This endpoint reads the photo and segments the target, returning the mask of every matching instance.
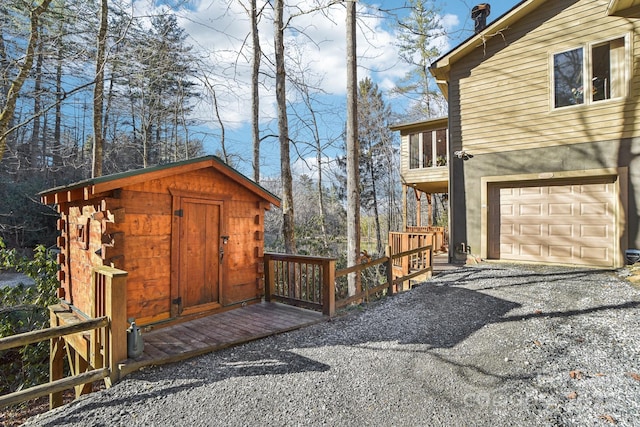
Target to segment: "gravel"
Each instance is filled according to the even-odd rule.
[[[640,289],[625,281],[625,269],[617,271],[497,264],[483,264],[443,273],[410,291],[368,306],[355,308],[331,321],[173,364],[150,368],[131,374],[115,386],[84,397],[72,403],[27,420],[27,426],[244,426],[248,425],[409,426],[484,426],[509,425],[532,426],[640,425]]]

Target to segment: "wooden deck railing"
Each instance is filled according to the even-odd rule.
[[[389,239],[391,250],[390,254],[398,254],[410,252],[412,254],[401,257],[394,258],[393,267],[393,273],[394,277],[401,277],[410,274],[411,272],[420,270],[425,266],[432,266],[433,251],[415,251],[413,250],[427,246],[431,248],[437,248],[437,235],[432,232],[389,232]]]
[[[434,226],[406,226],[406,233],[411,234],[426,233],[430,233],[434,234],[434,238],[433,245],[436,252],[440,251],[444,251],[448,245],[448,233],[446,227]]]
[[[104,380],[107,388],[119,379],[118,363],[127,358],[126,280],[127,272],[105,266],[94,269],[91,287],[92,305],[90,318],[81,318],[82,315],[63,305],[50,306],[50,328],[15,335],[0,339],[0,350],[22,346],[50,339],[50,382],[0,396],[0,407],[18,403],[47,395],[50,395],[50,409],[62,405],[62,391],[76,387],[76,396],[89,392],[93,381]],[[64,358],[65,354],[70,367],[71,376],[64,378]]]
[[[385,290],[388,295],[394,294],[404,282],[418,276],[432,273],[432,246],[427,245],[403,252],[394,254],[388,246],[386,256],[340,270],[335,271],[335,259],[319,257],[265,253],[265,300],[270,301],[279,301],[298,306],[319,310],[328,316],[333,316],[336,309],[367,298],[371,295]],[[364,282],[361,290],[358,294],[342,298],[337,293],[336,280],[345,277],[351,273],[360,272],[382,265],[386,268],[382,274],[378,271],[371,282]],[[403,276],[393,277],[393,263],[405,263],[404,259],[407,259],[406,263],[416,268]]]
[[[0,408],[44,396],[62,392],[67,389],[109,377],[110,373],[109,367],[103,367],[74,375],[70,377],[57,379],[43,384],[0,396]],[[108,328],[109,320],[106,316],[95,319],[91,319],[71,325],[54,327],[15,335],[0,339],[0,351],[12,348],[24,346],[46,340],[51,340],[53,353],[55,346],[63,337],[87,331],[91,331]]]
[[[334,305],[336,295],[328,291],[330,285],[335,279],[335,260],[330,258],[288,255],[283,254],[265,253],[265,300],[270,301],[280,301],[302,307],[321,310],[328,315]]]

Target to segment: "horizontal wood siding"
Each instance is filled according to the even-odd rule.
[[[472,52],[452,65],[450,87],[450,126],[452,150],[466,149],[473,154],[494,153],[540,147],[618,139],[638,135],[636,123],[640,121],[637,100],[640,89],[640,81],[636,75],[636,63],[631,58],[626,77],[633,76],[628,89],[629,97],[558,109],[552,108],[552,58],[554,54],[590,43],[609,40],[627,35],[633,57],[639,54],[640,41],[637,35],[639,27],[637,20],[606,16],[607,0],[559,0],[546,2],[532,13],[509,27],[497,30]]]

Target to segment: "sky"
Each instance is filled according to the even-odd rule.
[[[210,64],[203,72],[215,90],[224,131],[227,151],[234,154],[234,166],[248,176],[254,175],[251,168],[250,77],[251,58],[248,52],[250,24],[242,5],[247,0],[191,0],[172,5],[180,24],[189,35],[188,41],[203,59]],[[344,124],[344,105],[346,86],[345,8],[340,4],[316,13],[296,14],[296,10],[310,10],[315,0],[286,0],[286,4],[297,6],[289,9],[290,25],[285,37],[285,44],[296,48],[289,51],[290,56],[297,59],[289,64],[294,69],[300,70],[307,84],[319,89],[314,95],[314,107],[320,120],[321,137],[326,144],[335,147],[327,149],[328,156],[339,151],[340,137]],[[408,13],[402,6],[403,0],[359,0],[357,4],[359,20],[357,32],[358,80],[369,76],[385,94],[406,74],[407,66],[399,60],[393,21],[380,11],[386,11],[401,17]],[[434,0],[447,35],[435,41],[441,52],[445,53],[473,34],[474,21],[469,17],[472,7],[482,1],[466,0]],[[206,93],[196,110],[196,116],[202,123],[195,135],[203,139],[207,154],[219,154],[221,129],[215,118],[210,98]],[[303,142],[310,139],[303,131],[290,122],[291,138],[302,142],[291,152],[294,174],[306,173],[312,177],[315,163],[312,151]],[[261,127],[263,135],[276,135],[276,119],[275,99],[272,79],[266,77],[260,93]],[[261,176],[279,176],[279,148],[276,137],[266,137],[262,143]],[[263,19],[260,25],[261,45],[265,58],[273,58],[273,28],[271,19]],[[167,1],[138,0],[133,6],[140,15],[156,13],[167,7]],[[492,2],[489,23],[516,5],[520,0],[496,0]],[[387,101],[396,112],[406,109],[406,101],[388,95]],[[287,98],[293,104],[300,100],[292,91]],[[271,68],[267,61],[262,60],[266,73]]]

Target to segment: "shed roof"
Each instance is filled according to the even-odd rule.
[[[129,185],[179,174],[210,167],[276,206],[280,207],[280,199],[267,190],[225,163],[216,156],[211,155],[187,160],[119,173],[88,179],[71,184],[52,188],[39,193],[44,204],[65,203],[81,200],[88,200],[99,194]]]

